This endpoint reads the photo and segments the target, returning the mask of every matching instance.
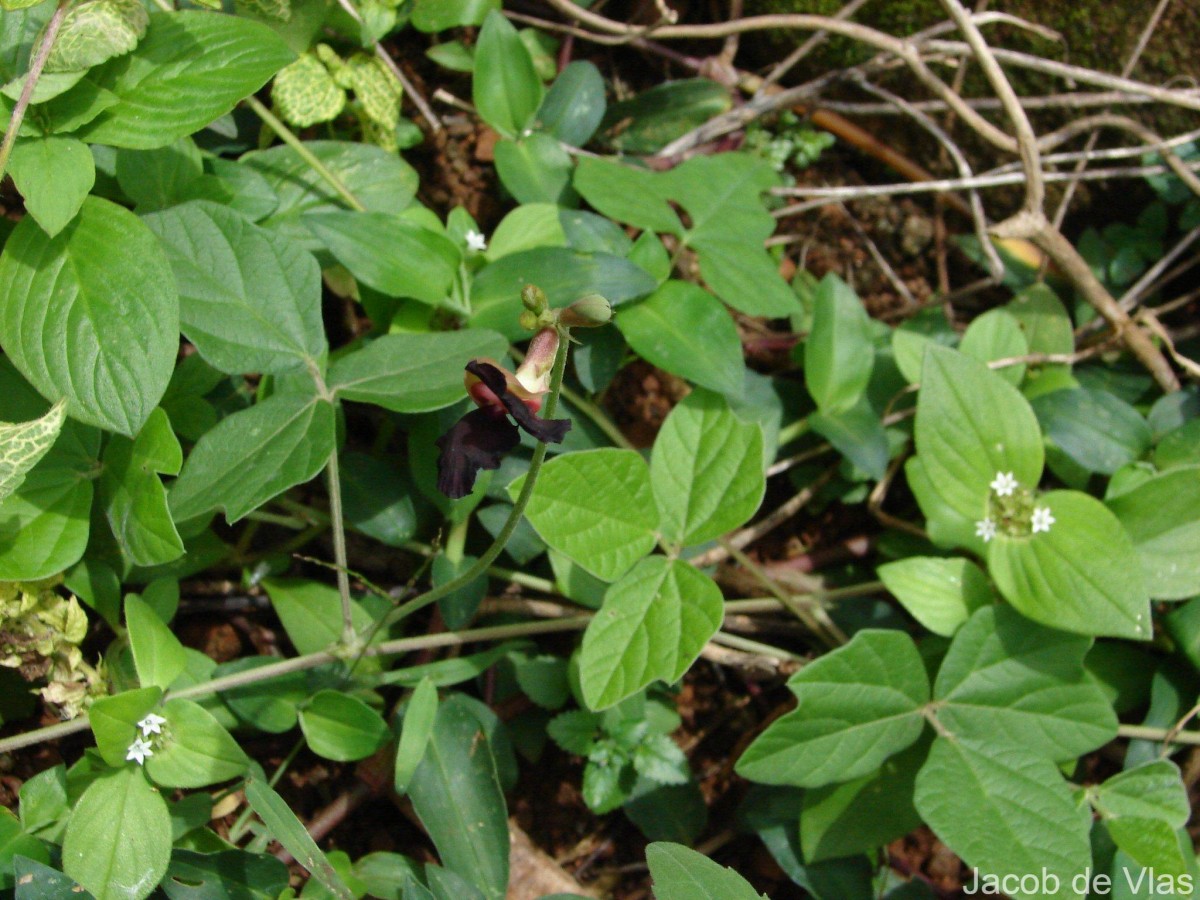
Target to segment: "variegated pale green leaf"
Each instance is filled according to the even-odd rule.
[[[70,9],[65,16],[45,66],[45,72],[67,72],[83,70],[132,51],[146,31],[149,19],[146,9],[138,0],[88,0]]]
[[[0,501],[9,496],[22,484],[26,475],[50,448],[56,440],[65,419],[66,400],[60,400],[41,418],[29,422],[12,424],[0,423]]]
[[[280,116],[294,127],[304,127],[334,119],[344,108],[346,97],[345,92],[336,82],[324,64],[311,54],[305,54],[281,70],[276,76],[272,89],[272,99]]]
[[[355,97],[366,117],[385,130],[394,130],[399,120],[402,89],[399,82],[388,72],[377,58],[361,54],[357,54],[347,61],[345,76],[354,91]]]

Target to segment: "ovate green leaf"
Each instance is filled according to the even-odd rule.
[[[325,465],[334,449],[334,413],[332,405],[307,394],[280,394],[225,418],[201,438],[188,458],[168,497],[176,521],[194,518],[215,508],[224,508],[228,520],[232,523],[288,488],[312,479]]]
[[[685,562],[656,555],[643,560],[607,592],[604,603],[585,631],[580,661],[580,680],[585,701],[591,709],[606,709],[654,681],[676,682],[688,669],[722,622],[723,606],[720,591],[711,579]]]
[[[183,646],[163,621],[149,605],[135,595],[129,595],[125,602],[125,613],[129,639],[140,684],[144,687],[158,687],[165,691],[185,668],[186,660]]]
[[[616,310],[615,321],[631,347],[649,362],[717,392],[733,396],[740,395],[745,380],[741,344],[733,320],[717,299],[698,286],[680,281],[668,281],[643,301]]]
[[[498,10],[491,10],[485,19],[476,43],[473,94],[474,105],[483,119],[500,133],[510,137],[518,137],[530,123],[543,98],[543,85],[535,70],[532,58],[516,30]]]
[[[1182,600],[1200,593],[1200,491],[1200,467],[1192,466],[1173,469],[1145,481],[1137,487],[1109,501],[1108,505],[1130,536],[1146,576],[1150,596],[1157,599]]]
[[[252,224],[232,209],[206,201],[194,201],[143,217],[145,222],[163,243],[180,291],[180,314],[182,331],[211,365],[226,373],[279,373],[320,359],[327,349],[320,309],[320,271],[315,258],[287,238]]]
[[[850,643],[805,666],[788,683],[797,696],[799,708],[777,720],[749,746],[736,765],[738,773],[755,781],[811,787],[846,781],[874,772],[887,758],[915,742],[923,728],[922,708],[929,698],[929,683],[922,660],[911,638],[899,631],[859,631]]]
[[[301,708],[299,715],[300,725],[311,750],[323,758],[341,762],[363,759],[378,750],[389,738],[390,732],[381,715],[357,697],[333,690],[324,690],[319,692]]]
[[[1141,566],[1129,536],[1114,515],[1100,501],[1076,491],[1056,491],[1038,497],[1038,505],[1049,509],[1054,519],[1049,531],[1022,537],[999,535],[987,546],[988,569],[1004,597],[1024,615],[1049,626],[1088,635],[1116,636],[1147,640],[1151,637],[1149,599]]]
[[[765,900],[759,893],[734,870],[723,866],[700,853],[678,844],[659,842],[648,846],[646,852],[647,861],[653,881],[654,895],[659,900]]]
[[[834,413],[846,411],[853,407],[865,391],[874,364],[874,347],[870,333],[870,322],[862,303],[853,290],[834,274],[825,275],[817,289],[813,313],[813,324],[804,348],[805,384],[821,412]]]
[[[245,774],[251,762],[238,743],[213,715],[195,702],[184,699],[172,699],[163,704],[162,714],[167,720],[161,742],[145,764],[147,774],[157,783],[165,787],[198,788],[225,781]]]
[[[149,782],[139,766],[129,764],[99,776],[84,792],[74,809],[64,838],[62,860],[65,873],[89,890],[97,900],[140,900],[152,892],[166,871],[171,853],[171,823],[165,799]]]
[[[977,565],[964,558],[922,557],[914,556],[879,566],[876,572],[887,588],[917,621],[934,633],[949,637],[965,622],[975,610],[991,602],[993,598],[987,578]]]
[[[949,848],[984,876],[1053,875],[1058,881],[1058,891],[1017,894],[1012,896],[1040,900],[1079,898],[1085,895],[1072,888],[1072,880],[1092,862],[1089,841],[1090,816],[1077,805],[1059,771],[1049,759],[1008,743],[996,745],[938,736],[916,782],[915,804],[923,819]]]
[[[129,436],[136,433],[157,404],[169,381],[178,347],[178,302],[173,277],[156,239],[133,214],[105,200],[89,196],[75,221],[51,240],[28,218],[9,237],[0,260],[0,340],[13,363],[45,397],[68,399],[71,416]]]
[[[655,546],[659,516],[652,492],[649,468],[636,451],[606,448],[557,456],[543,466],[526,509],[526,515],[547,544],[561,551],[591,573],[606,581],[615,581]]]
[[[700,544],[744,523],[757,509],[765,490],[761,428],[738,420],[722,397],[699,389],[677,404],[665,421],[656,440],[650,468],[651,480],[661,517],[661,529],[665,538],[687,545]]]
[[[26,210],[52,239],[75,217],[95,182],[95,165],[87,145],[75,138],[50,136],[23,140],[16,144],[10,157],[8,171],[25,202]]]
[[[198,130],[231,110],[236,103],[260,88],[275,73],[294,58],[293,53],[271,28],[248,19],[196,11],[151,14],[148,30],[134,52],[108,62],[88,76],[93,82],[117,95],[119,101],[83,127],[79,135],[89,142],[146,149],[161,146]]]

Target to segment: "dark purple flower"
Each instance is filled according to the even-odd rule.
[[[441,451],[438,460],[438,489],[453,500],[471,493],[479,469],[497,469],[504,455],[516,447],[520,439],[518,426],[540,441],[560,443],[572,424],[569,419],[541,419],[534,414],[541,406],[541,395],[549,388],[545,378],[536,377],[533,391],[521,383],[520,376],[541,369],[541,353],[535,360],[532,345],[531,352],[515,376],[488,359],[474,359],[465,366],[468,394],[481,407],[466,414],[435,442]]]

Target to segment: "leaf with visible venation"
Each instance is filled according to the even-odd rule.
[[[261,819],[267,830],[292,856],[303,867],[339,900],[353,900],[354,895],[342,880],[301,822],[280,795],[259,778],[251,777],[245,781],[245,795],[248,804]]]
[[[1176,765],[1169,760],[1161,759],[1142,764],[1114,775],[1101,784],[1088,788],[1089,799],[1118,846],[1143,866],[1178,876],[1186,873],[1187,861],[1181,854],[1175,831],[1184,826],[1189,818],[1190,806],[1187,791]]]
[[[425,675],[417,684],[407,701],[400,735],[397,745],[394,767],[393,782],[396,792],[402,795],[406,793],[413,774],[423,758],[432,734],[438,707],[438,696],[435,682]]]
[[[1130,405],[1111,393],[1083,388],[1072,390],[1059,390],[1037,396],[1032,401],[1032,406],[1046,438],[1087,471],[1110,475],[1123,466],[1140,458],[1150,446],[1152,437],[1149,427],[1140,413]]]
[[[232,209],[206,201],[194,201],[143,217],[145,222],[163,243],[180,291],[180,315],[182,331],[211,365],[225,373],[280,373],[319,359],[328,351],[321,316],[321,283],[319,266],[313,256],[282,235],[252,224]]]
[[[652,492],[649,468],[636,451],[606,448],[562,455],[550,460],[542,468],[526,509],[526,516],[547,544],[561,551],[591,573],[606,581],[615,581],[655,546],[659,515]]]
[[[147,773],[159,786],[179,788],[201,788],[244,775],[252,763],[238,743],[213,715],[195,702],[185,699],[171,699],[164,704],[161,713],[166,720],[161,741],[156,744],[153,756],[147,759],[145,765]]]
[[[328,380],[330,388],[342,399],[374,404],[401,413],[427,412],[451,405],[464,397],[463,371],[467,362],[478,357],[500,358],[507,351],[507,342],[497,333],[478,328],[452,332],[412,334],[394,333],[381,336],[362,348],[339,358],[331,367]]]
[[[564,144],[581,148],[594,134],[602,119],[606,108],[604,80],[596,66],[588,61],[577,60],[569,63],[561,70],[546,94],[537,112],[536,126]]]
[[[765,490],[761,428],[738,419],[721,396],[697,389],[678,404],[667,417],[655,441],[650,470],[664,538],[686,545],[700,544],[744,523],[758,508]]]
[[[993,361],[1025,356],[1029,351],[1027,340],[1017,319],[1004,309],[993,309],[973,320],[963,335],[959,348],[962,353],[986,364]],[[1015,386],[1019,386],[1025,374],[1025,363],[994,369],[998,374]]]
[[[885,477],[890,454],[890,447],[887,434],[881,418],[864,394],[850,409],[837,412],[814,411],[807,417],[812,430],[827,439],[833,447],[858,469],[871,478],[881,480]]]
[[[364,284],[391,297],[407,297],[436,305],[446,300],[461,261],[461,254],[452,241],[444,235],[404,218],[383,213],[344,211],[305,215],[304,222],[340,263]]]
[[[150,894],[166,872],[171,853],[171,822],[165,799],[149,782],[141,768],[135,765],[124,765],[118,769],[100,774],[85,790],[75,806],[63,841],[62,860],[64,872],[89,890],[97,900],[140,900]]]
[[[749,883],[733,869],[725,867],[700,853],[678,844],[659,842],[648,845],[646,852],[647,862],[653,882],[654,895],[659,900],[764,900],[764,895],[757,893]]]
[[[163,694],[162,688],[148,687],[122,692],[118,694],[97,698],[89,709],[89,723],[96,740],[97,749],[103,759],[109,766],[120,767],[125,765],[128,748],[135,738],[142,736],[137,723],[158,706]]]
[[[458,695],[451,695],[439,705],[424,756],[412,777],[408,791],[414,809],[433,841],[444,864],[452,871],[460,873],[483,892],[489,900],[500,900],[504,897],[509,875],[509,841],[504,797],[499,784],[492,749],[478,719]]]
[[[476,42],[473,87],[473,102],[482,119],[506,137],[518,137],[526,128],[542,102],[544,89],[528,50],[515,29],[499,11],[493,10],[486,16]]]
[[[1088,635],[1125,637],[1147,641],[1151,636],[1149,599],[1143,572],[1130,537],[1115,516],[1097,499],[1076,491],[1053,491],[1038,498],[1037,505],[1049,509],[1054,520],[1048,532],[1013,538],[1001,533],[987,546],[988,569],[1005,599],[1026,616],[1049,626]]]
[[[657,189],[656,180],[661,176],[650,170],[600,158],[584,157],[579,160],[574,177],[574,186],[594,209],[618,221],[652,231],[681,235],[684,230],[677,214]]]
[[[874,347],[870,333],[870,320],[857,294],[837,276],[830,272],[819,284],[815,294],[812,327],[804,346],[804,362],[805,384],[821,412],[834,414],[853,408],[866,389],[874,363]]]
[[[47,136],[22,140],[15,145],[9,161],[8,171],[24,200],[26,209],[49,237],[54,237],[76,216],[95,182],[95,167],[91,152],[86,144],[72,137]]]
[[[760,194],[779,183],[779,176],[767,161],[755,155],[740,152],[696,156],[664,173],[658,183],[662,194],[680,203],[690,216],[691,224],[684,237],[690,246],[701,246],[706,240],[727,241],[731,235],[759,249],[775,229],[775,220],[763,206]]]
[[[69,399],[71,416],[129,436],[138,432],[164,393],[172,371],[178,347],[178,302],[174,282],[165,255],[151,232],[135,215],[109,201],[89,196],[74,223],[50,240],[30,218],[21,222],[6,243],[0,261],[0,341],[12,362],[45,397]]]
[[[307,249],[316,250],[322,246],[304,223],[308,215],[345,211],[346,200],[294,149],[285,144],[262,151],[254,151],[244,154],[239,161],[262,175],[278,197],[278,205],[270,217],[261,223],[266,227],[278,229]],[[419,179],[417,172],[397,154],[369,144],[329,140],[303,142],[303,148],[320,162],[368,211],[395,214],[406,208],[415,194]]]
[[[44,71],[49,73],[78,71],[96,66],[114,57],[124,55],[134,49],[147,30],[149,19],[146,9],[138,0],[91,0],[71,6],[62,20],[59,31],[46,60]]]
[[[245,410],[229,415],[204,435],[192,450],[168,496],[173,517],[181,522],[222,507],[231,524],[290,487],[311,480],[325,466],[334,450],[334,410],[332,404],[308,394],[286,393],[273,396]]]
[[[556,139],[548,135],[536,132],[513,140],[501,139],[494,148],[494,161],[500,181],[519,203],[551,203],[566,207],[578,206],[578,198],[571,184],[573,161]]]
[[[850,780],[874,772],[887,758],[912,744],[920,735],[924,725],[922,709],[929,699],[929,680],[913,639],[898,631],[863,630],[856,634],[850,643],[808,664],[789,680],[789,687],[798,698],[798,708],[774,722],[749,746],[736,765],[738,773],[753,780],[767,783],[814,787]]]
[[[53,576],[72,566],[82,557],[88,543],[94,487],[88,475],[96,470],[101,434],[94,429],[68,420],[49,451],[29,472],[17,490],[0,502],[0,581],[30,581]]]
[[[747,315],[778,318],[801,313],[803,308],[796,294],[780,275],[778,263],[761,247],[727,236],[726,239],[708,238],[693,244],[698,256],[700,273],[707,285],[721,300]]]
[[[918,811],[937,836],[969,866],[991,876],[1054,875],[1060,888],[1052,892],[1014,893],[1013,897],[1053,900],[1085,896],[1072,886],[1073,879],[1091,863],[1089,840],[1090,815],[1075,802],[1072,793],[1053,761],[1012,744],[937,737],[916,782],[915,802]]]
[[[930,486],[955,515],[968,523],[982,519],[988,514],[989,485],[998,473],[1012,473],[1019,485],[1034,489],[1041,477],[1045,453],[1037,421],[1027,401],[1004,378],[963,354],[930,343],[926,351],[915,422],[916,457]],[[916,484],[912,484],[923,510],[930,519],[938,515],[937,505]],[[983,543],[960,535],[957,541],[982,552]]]
[[[65,421],[66,401],[58,401],[45,415],[32,421],[12,424],[0,422],[0,503],[21,486],[30,470],[43,458],[56,441]]]
[[[78,136],[91,143],[146,149],[160,146],[197,131],[228,112],[242,99],[258,90],[276,72],[296,57],[284,42],[269,26],[243,18],[191,11],[152,14],[144,37],[132,53],[110,61],[90,73],[88,78],[120,99],[81,129]]]
[[[977,611],[955,636],[933,684],[937,718],[957,737],[993,743],[1006,741],[1029,752],[1060,761],[1073,759],[1115,738],[1117,722],[1109,701],[1082,665],[1091,643],[1087,638],[1032,624],[1007,607],[991,605]]]
[[[962,557],[929,557],[913,556],[878,566],[877,575],[887,588],[916,620],[935,634],[951,637],[974,611],[992,602],[993,596],[987,577],[976,564]]]
[[[1156,599],[1183,600],[1200,593],[1200,498],[1200,467],[1189,466],[1169,470],[1108,501],[1108,505],[1132,540],[1146,577],[1150,596]]]
[[[325,690],[319,692],[300,708],[299,722],[310,749],[317,755],[330,760],[344,762],[362,759],[372,754],[386,743],[390,736],[390,731],[382,716],[359,698],[339,691]]]
[[[267,578],[262,583],[289,638],[299,653],[307,654],[325,651],[342,639],[342,629],[340,596],[336,588],[324,583],[299,579]],[[352,625],[358,634],[366,633],[373,624],[373,619],[360,604],[352,599],[350,608]],[[364,659],[358,664],[360,669],[378,664],[370,659]]]
[[[186,667],[186,658],[182,644],[150,606],[134,594],[130,594],[125,599],[125,615],[129,641],[139,682],[144,687],[159,687],[165,692]]]
[[[655,555],[639,562],[628,574],[609,589],[602,605],[585,632],[580,659],[580,681],[585,701],[592,710],[610,707],[656,680],[673,683],[684,674],[722,623],[723,605],[720,591],[712,580],[686,562]]]
[[[111,529],[118,544],[130,561],[139,566],[152,566],[172,561],[183,554],[184,546],[168,509],[166,492],[158,474],[177,475],[182,464],[182,450],[165,412],[159,407],[152,414],[134,441],[119,435],[110,439],[103,456],[104,468],[99,481],[100,498]]]
[[[346,89],[338,83],[323,62],[314,53],[306,53],[279,71],[276,75],[272,85],[271,98],[279,116],[294,127],[305,128],[318,123],[332,121],[341,113],[346,103]]]
[[[656,286],[656,281],[635,263],[610,253],[581,251],[566,247],[543,246],[506,255],[487,266],[476,275],[471,293],[473,311],[471,321],[472,327],[493,329],[511,340],[520,340],[524,334],[518,323],[520,292],[525,285],[534,284],[543,290],[552,309],[565,306],[588,294],[600,294],[614,306],[650,293]]]
[[[631,347],[641,356],[651,363],[712,390],[734,397],[741,396],[744,380],[744,366],[740,339],[732,319],[716,298],[698,286],[680,281],[668,281],[642,302],[615,309],[615,321]]]

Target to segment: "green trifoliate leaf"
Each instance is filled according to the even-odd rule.
[[[1063,777],[1051,760],[1009,743],[996,744],[938,736],[916,782],[915,804],[923,819],[966,864],[992,877],[1042,875],[1032,883],[1047,891],[1013,893],[1012,897],[1075,900],[1085,895],[1072,882],[1092,862],[1089,841],[1090,814],[1078,805]]]
[[[1173,469],[1156,476],[1111,500],[1107,504],[1130,536],[1146,576],[1150,596],[1157,599],[1182,600],[1200,593],[1200,519],[1195,512],[1200,509],[1200,467],[1191,466]]]
[[[585,632],[580,661],[580,680],[585,700],[591,709],[606,709],[658,679],[672,684],[686,672],[722,622],[722,601],[719,589],[710,578],[683,561],[655,555],[643,560],[608,590],[602,607]]]
[[[888,757],[915,742],[923,728],[922,708],[929,701],[929,684],[924,665],[912,640],[901,632],[867,630],[858,632],[850,643],[805,666],[788,683],[797,696],[799,708],[776,721],[750,745],[737,764],[737,771],[744,776],[765,783],[814,787],[849,780],[874,772]]]
[[[589,572],[606,581],[617,580],[654,547],[659,517],[653,496],[649,469],[638,453],[630,450],[606,448],[557,456],[543,466],[526,510],[529,520],[547,544],[561,551]]]
[[[938,720],[957,738],[992,742],[1007,741],[1031,753],[1065,761],[1097,748],[1115,737],[1117,723],[1108,699],[1083,668],[1083,660],[1092,642],[1087,638],[1032,624],[1009,608],[991,605],[977,611],[958,632],[941,666],[934,687]]]
[[[91,68],[111,58],[121,56],[133,50],[146,32],[149,20],[146,8],[137,0],[87,0],[68,9],[45,65],[45,72],[69,72]]]
[[[756,511],[765,490],[761,429],[738,419],[721,396],[698,389],[677,405],[664,422],[656,441],[651,461],[651,480],[661,517],[661,529],[666,539],[688,545],[700,544],[742,524]]]
[[[331,121],[339,115],[345,106],[346,98],[345,90],[336,82],[324,64],[312,54],[305,54],[278,72],[272,86],[271,97],[280,117],[295,127],[303,128],[321,122]]]
[[[95,182],[95,162],[87,145],[71,137],[50,136],[21,140],[14,148],[9,165],[9,173],[25,201],[26,209],[49,237],[53,238],[74,219]]]
[[[27,474],[50,449],[56,441],[65,420],[66,401],[59,401],[41,418],[28,422],[12,424],[0,422],[0,501],[8,497],[23,483]]]
[[[171,856],[171,823],[166,801],[160,792],[151,785],[140,767],[130,764],[102,774],[87,787],[75,807],[64,838],[62,860],[64,872],[90,891],[97,900],[140,900],[151,893],[166,871]]]
[[[1088,635],[1125,637],[1144,640],[1151,638],[1149,598],[1141,565],[1128,533],[1101,501],[1076,491],[1056,491],[1037,497],[1031,526],[1045,525],[1043,530],[1013,537],[1000,532],[987,546],[988,569],[1004,597],[1025,616],[1049,626]]]

